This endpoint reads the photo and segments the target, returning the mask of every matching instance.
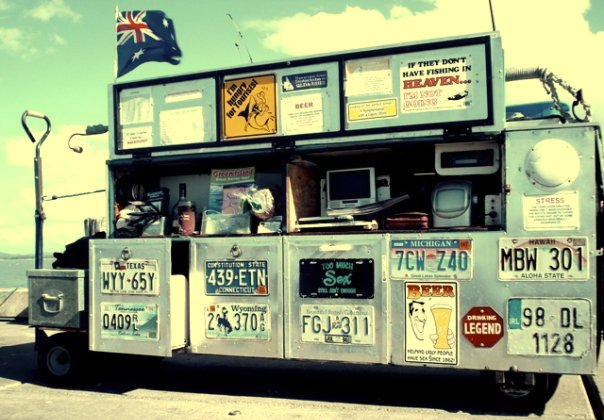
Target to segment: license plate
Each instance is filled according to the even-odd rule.
[[[159,295],[159,265],[157,260],[130,259],[126,261],[107,259],[100,259],[101,289],[101,293],[106,294],[118,294]]]
[[[591,338],[592,334],[591,321],[591,301],[584,299],[550,299],[517,298],[508,300],[508,354],[515,355],[583,357],[591,348]]]
[[[411,239],[407,240],[392,240],[390,250],[390,263],[391,277],[401,279],[447,279],[468,280],[472,278],[473,272],[473,241],[469,239]]]
[[[158,304],[124,303],[101,303],[101,337],[106,338],[117,338],[127,340],[158,340]]]
[[[499,278],[503,280],[535,280],[539,281],[572,280],[586,280],[589,275],[589,265],[587,243],[587,237],[553,237],[551,238],[500,238],[499,243]]]
[[[374,315],[372,306],[332,305],[301,305],[300,310],[301,340],[307,342],[329,344],[356,345],[374,345]]]
[[[269,285],[268,260],[238,260],[234,261],[220,260],[210,260],[205,262],[205,273],[206,295],[260,295],[265,296],[269,294]]]
[[[248,339],[269,340],[271,333],[271,315],[269,305],[265,304],[229,303],[215,303],[206,306],[206,337],[213,339]]]
[[[374,298],[374,275],[375,265],[373,259],[301,259],[299,263],[299,289],[301,297],[328,298],[369,299]]]

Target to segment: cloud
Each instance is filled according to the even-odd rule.
[[[28,14],[35,19],[46,22],[56,17],[59,18],[67,18],[79,21],[81,17],[78,13],[74,11],[66,4],[64,0],[47,0],[31,10]]]
[[[467,0],[462,4],[446,0],[434,0],[432,9],[421,12],[416,12],[404,6],[393,6],[387,14],[369,8],[347,7],[339,13],[298,14],[269,21],[245,21],[242,26],[260,32],[262,43],[266,48],[290,56],[300,56],[439,38],[492,31],[488,2],[481,0]],[[496,28],[501,33],[505,54],[506,67],[546,67],[565,80],[576,89],[584,88],[587,101],[591,101],[594,117],[604,114],[604,94],[599,81],[600,77],[599,52],[604,51],[604,32],[592,33],[584,16],[590,5],[589,0],[576,0],[570,7],[566,0],[493,0]],[[539,82],[535,81],[508,83],[505,90],[510,103],[545,100],[549,99]],[[567,102],[573,99],[568,95],[560,95]]]
[[[6,0],[0,0],[0,11],[6,11],[11,9],[12,7],[12,5]]]
[[[6,51],[12,53],[18,53],[22,51],[23,45],[27,43],[27,37],[23,31],[19,29],[15,28],[6,28],[0,27],[0,50]]]

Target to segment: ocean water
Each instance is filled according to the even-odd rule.
[[[27,287],[27,281],[26,270],[35,268],[35,260],[32,256],[31,258],[22,258],[10,259],[0,258],[0,289],[4,288]],[[43,262],[44,268],[52,268],[52,263],[55,259],[51,257],[52,258],[44,258]]]

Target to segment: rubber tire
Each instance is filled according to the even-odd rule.
[[[42,343],[39,348],[37,358],[38,367],[44,377],[51,385],[58,386],[62,386],[71,385],[81,380],[83,376],[84,358],[86,351],[86,343],[84,334],[68,333],[60,333],[51,336]]]
[[[539,373],[535,374],[535,384],[531,389],[527,389],[522,392],[514,392],[510,390],[506,390],[503,385],[496,383],[494,372],[489,372],[488,379],[491,382],[491,386],[494,390],[496,399],[501,403],[503,407],[514,410],[525,411],[541,410],[554,394],[558,386],[561,375],[557,374],[547,374]]]

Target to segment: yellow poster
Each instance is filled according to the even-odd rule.
[[[263,75],[225,81],[222,88],[223,108],[223,122],[224,136],[225,140],[275,134],[277,130],[276,117],[276,102],[275,75]]]

